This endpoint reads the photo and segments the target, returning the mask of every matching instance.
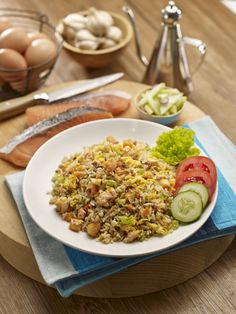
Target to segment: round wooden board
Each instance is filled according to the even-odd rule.
[[[231,236],[221,238],[212,240],[180,250],[176,252],[159,257],[135,266],[127,270],[105,278],[78,290],[76,294],[93,297],[124,297],[135,296],[161,290],[179,284],[200,273],[220,257],[235,237]],[[0,209],[0,247],[2,256],[14,267],[21,272],[33,279],[43,283],[45,283],[40,273],[25,233],[24,228],[13,200],[4,182],[4,176],[9,173],[22,170],[4,161],[0,160],[0,194],[1,198]],[[25,120],[25,116],[23,115],[2,122],[0,126],[0,146],[4,145],[9,139],[26,127]],[[147,86],[142,84],[122,80],[109,85],[98,90],[119,89],[128,92],[134,95]],[[178,125],[192,121],[204,116],[204,113],[191,103],[187,103],[181,116],[178,121]],[[131,106],[121,117],[138,118],[138,114],[135,108]],[[70,82],[51,87],[45,88],[44,90],[53,90],[69,85],[75,84],[75,82]]]

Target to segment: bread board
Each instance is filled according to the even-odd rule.
[[[78,290],[75,294],[93,297],[125,297],[141,295],[168,288],[183,282],[195,276],[208,267],[220,257],[232,241],[234,236],[225,237],[204,242],[151,260],[140,264],[114,275],[105,278]],[[16,269],[31,278],[45,284],[40,273],[30,246],[17,210],[13,200],[4,182],[4,175],[23,170],[14,166],[7,162],[0,160],[0,195],[1,199],[0,206],[0,247],[2,256]],[[4,145],[7,141],[26,127],[25,115],[23,114],[0,123],[0,146]],[[97,91],[118,89],[129,93],[133,96],[147,86],[143,84],[121,80],[99,89]],[[194,105],[189,102],[187,102],[177,124],[179,125],[193,121],[204,116],[204,113]],[[134,107],[130,105],[130,108],[119,117],[139,118],[138,113]],[[70,82],[43,89],[49,91],[76,84],[76,82]]]

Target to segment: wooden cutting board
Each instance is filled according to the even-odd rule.
[[[135,296],[161,290],[181,283],[203,271],[222,255],[234,238],[233,235],[209,241],[166,255],[151,260],[114,275],[110,276],[78,290],[76,294],[94,297],[122,297]],[[4,175],[23,170],[14,166],[7,162],[0,160],[0,248],[2,256],[14,267],[18,270],[31,278],[40,282],[44,283],[28,241],[27,237],[16,207],[12,198],[4,182]],[[21,131],[26,127],[25,116],[21,115],[0,123],[0,146],[4,145],[7,141]],[[117,89],[122,90],[134,95],[148,86],[138,83],[121,80],[102,88],[98,89],[99,91]],[[195,106],[188,102],[185,106],[183,112],[178,121],[178,125],[193,121],[205,115]],[[131,106],[127,111],[119,117],[139,118],[138,113],[135,108]],[[62,88],[62,87],[75,84],[77,82],[71,82],[43,89],[48,91]]]

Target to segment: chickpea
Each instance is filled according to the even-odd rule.
[[[93,223],[89,223],[87,226],[87,232],[89,235],[90,236],[94,238],[96,238],[97,237],[100,230],[101,226],[100,222],[91,222]]]

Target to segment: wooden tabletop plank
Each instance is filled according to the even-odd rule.
[[[201,274],[185,283],[171,289],[137,298],[132,298],[116,300],[108,299],[96,299],[73,296],[67,299],[62,299],[52,288],[46,287],[26,277],[15,270],[3,260],[1,261],[0,276],[0,295],[1,309],[3,313],[123,313],[232,313],[236,311],[236,301],[234,297],[236,286],[236,273],[235,269],[236,257],[236,242],[235,240],[225,254],[213,265]],[[235,30],[236,16],[225,7],[217,0],[197,0],[193,1],[183,0],[178,0],[177,4],[181,7],[183,14],[181,24],[183,35],[199,38],[207,43],[207,56],[201,68],[193,78],[194,92],[189,96],[189,100],[211,116],[226,135],[236,144],[236,133],[235,129],[236,117],[236,90],[235,86],[236,78],[236,34]],[[11,7],[25,9],[39,10],[49,15],[51,21],[54,25],[64,16],[69,13],[85,9],[91,6],[118,12],[125,3],[131,5],[134,9],[140,32],[143,51],[149,58],[155,41],[161,30],[160,10],[168,2],[164,0],[126,0],[109,1],[105,0],[71,0],[67,1],[61,0],[54,1],[44,0],[39,1],[29,0],[0,0],[0,7]],[[142,79],[145,69],[136,56],[134,42],[132,42],[119,60],[114,64],[102,69],[86,69],[75,62],[67,51],[63,50],[53,71],[46,85],[51,85],[72,80],[84,79],[117,71],[125,71],[125,79],[137,81]],[[199,57],[193,49],[188,49],[188,56],[192,68],[197,61]],[[12,294],[9,299],[9,290]]]

